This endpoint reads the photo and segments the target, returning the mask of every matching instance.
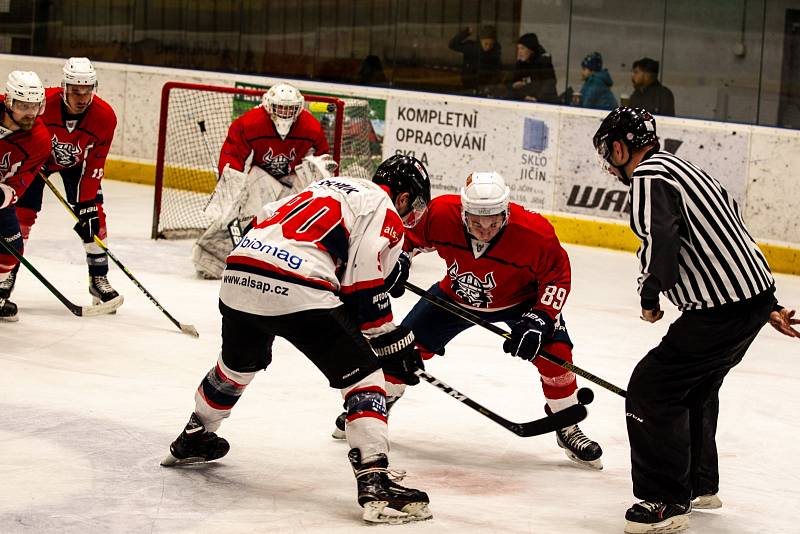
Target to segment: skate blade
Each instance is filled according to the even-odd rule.
[[[374,501],[364,504],[362,517],[365,521],[370,523],[401,524],[430,519],[432,514],[427,503],[421,502],[415,502],[407,504],[399,511],[388,506],[388,501]]]
[[[660,522],[651,524],[626,521],[625,534],[667,534],[682,531],[688,529],[689,516],[687,514],[672,517]]]
[[[201,456],[194,457],[190,457],[183,459],[179,459],[175,457],[170,453],[160,462],[160,465],[166,467],[177,467],[186,465],[190,465],[202,463],[206,463],[208,461]]]
[[[722,502],[720,498],[716,494],[712,495],[703,495],[696,498],[692,501],[692,509],[701,509],[705,510],[714,509],[718,509],[722,507]]]
[[[602,470],[603,468],[602,459],[600,458],[590,461],[583,460],[578,457],[573,453],[564,448],[566,456],[575,463],[591,469],[598,470]]]
[[[102,314],[116,314],[116,310],[121,307],[124,301],[123,295],[118,295],[118,296],[108,301],[104,302],[99,298],[95,296],[92,296],[92,304],[99,312],[102,307]]]
[[[18,322],[19,318],[18,319],[18,314],[11,316],[6,316],[0,317],[0,322]]]
[[[346,435],[345,431],[341,430],[337,427],[336,427],[331,434],[331,438],[338,440],[342,440],[346,439]]]

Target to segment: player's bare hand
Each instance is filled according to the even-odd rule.
[[[640,318],[645,321],[652,323],[656,322],[662,318],[664,314],[663,310],[659,309],[649,310],[642,309]]]
[[[794,319],[795,310],[786,308],[784,308],[779,311],[773,311],[770,315],[769,322],[772,327],[784,335],[791,337],[800,338],[800,331],[792,327],[795,325],[800,325],[800,319]]]

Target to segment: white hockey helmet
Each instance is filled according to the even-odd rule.
[[[275,125],[277,131],[281,138],[285,138],[288,134],[291,127],[299,116],[302,110],[304,102],[303,96],[298,89],[288,84],[283,83],[272,86],[262,97],[262,106],[266,109]]]
[[[7,108],[11,110],[15,101],[40,104],[39,115],[44,112],[45,105],[45,94],[44,87],[39,77],[35,72],[29,71],[12,71],[8,76],[6,85],[5,102]]]
[[[62,85],[87,85],[97,87],[97,77],[96,72],[90,60],[85,57],[71,57],[66,61],[62,70],[63,75],[62,80]]]
[[[500,214],[504,214],[507,221],[508,217],[508,210],[510,191],[502,176],[496,172],[473,172],[467,178],[464,186],[460,190],[462,213],[466,225],[466,213],[479,216],[484,216]]]

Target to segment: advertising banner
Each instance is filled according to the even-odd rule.
[[[610,175],[603,173],[594,153],[592,138],[605,114],[594,116],[564,113],[561,119],[561,132],[570,132],[561,136],[556,184],[555,210],[563,212],[626,220],[630,210],[628,204],[628,189]],[[657,131],[663,149],[691,162],[712,176],[725,186],[744,210],[750,129],[734,125],[691,122],[675,119],[664,119],[657,117]]]
[[[496,171],[503,175],[511,190],[511,199],[533,210],[551,210],[553,203],[558,135],[558,112],[543,111],[541,106],[531,106],[525,110],[494,104],[490,101],[480,102],[480,106],[468,101],[452,101],[405,97],[392,97],[387,101],[386,124],[383,152],[384,158],[396,153],[416,156],[423,162],[431,175],[432,194],[458,193],[469,173],[476,171]]]

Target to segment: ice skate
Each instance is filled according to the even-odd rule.
[[[696,497],[692,501],[692,509],[718,509],[722,507],[722,502],[717,494],[707,494]]]
[[[10,322],[14,322],[18,321],[17,307],[16,304],[8,300],[14,287],[17,273],[19,269],[19,264],[17,264],[13,270],[9,274],[8,278],[0,282],[0,321]]]
[[[355,448],[350,450],[348,457],[353,468],[357,483],[358,491],[358,503],[363,509],[362,519],[370,523],[378,523],[399,524],[429,519],[433,516],[428,506],[429,502],[428,496],[425,492],[415,489],[404,487],[394,482],[390,475],[395,475],[388,468],[388,458],[382,454],[375,460],[365,463],[361,462],[359,449]],[[394,480],[401,480],[405,473],[397,473]]]
[[[4,298],[0,298],[0,321],[7,322],[18,322],[18,312],[16,304]]]
[[[230,447],[228,442],[214,433],[208,432],[194,412],[183,431],[170,446],[170,453],[161,462],[161,466],[178,466],[197,463],[206,462],[221,458],[227,454]]]
[[[629,508],[625,514],[626,524],[624,532],[628,534],[657,534],[679,532],[688,528],[689,516],[692,508],[690,502],[683,505],[675,504],[669,504],[658,502],[642,501]]]
[[[116,305],[111,313],[115,313],[116,309],[123,304],[123,298],[110,284],[106,275],[100,275],[96,276],[90,276],[90,280],[89,291],[93,298],[93,304],[96,305],[102,303],[114,302],[119,304]]]
[[[601,458],[602,454],[602,449],[598,443],[588,438],[576,424],[561,429],[556,431],[557,443],[565,452],[568,458],[577,463],[598,470],[602,470],[603,466]],[[552,415],[551,409],[546,405],[545,410],[548,415]]]

